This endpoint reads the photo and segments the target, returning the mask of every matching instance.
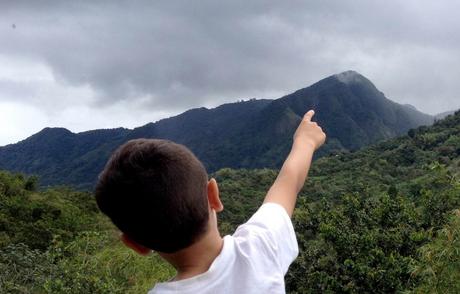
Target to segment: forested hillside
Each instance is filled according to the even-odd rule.
[[[433,123],[433,117],[419,112],[413,107],[396,103],[388,99],[367,79],[354,71],[348,71],[328,77],[310,86],[275,100],[262,100],[252,99],[248,101],[225,104],[212,109],[200,108],[189,110],[177,116],[165,119],[130,130],[122,128],[107,130],[95,130],[76,134],[62,128],[48,128],[16,144],[0,147],[0,169],[39,175],[41,185],[46,186],[63,184],[89,190],[93,188],[99,173],[113,150],[125,141],[136,138],[160,138],[169,139],[187,146],[202,160],[209,172],[214,172],[224,167],[237,168],[279,168],[290,147],[292,135],[305,112],[314,108],[316,112],[315,118],[328,134],[327,144],[317,152],[316,156],[320,157],[342,150],[354,150],[378,141],[405,134],[409,129]]]
[[[355,152],[342,152],[317,160],[303,189],[293,218],[300,249],[299,257],[291,267],[286,277],[288,293],[386,293],[390,292],[425,293],[458,293],[460,269],[460,111],[431,126],[410,130],[407,136],[389,140]],[[155,255],[146,258],[137,256],[121,246],[114,228],[97,210],[92,195],[63,188],[36,191],[36,178],[2,172],[0,178],[0,293],[144,293],[157,281],[165,281],[174,275],[173,270]],[[247,219],[259,206],[277,172],[269,169],[247,170],[222,169],[213,174],[219,184],[225,209],[219,216],[222,233],[231,233],[236,226]]]
[[[290,293],[321,293],[325,292],[370,293],[384,293],[411,290],[422,293],[436,291],[440,293],[456,293],[460,286],[456,275],[460,274],[459,222],[460,194],[460,111],[429,128],[423,127],[409,131],[408,135],[372,146],[356,152],[343,153],[320,159],[315,162],[300,197],[294,217],[294,222],[301,253],[288,273],[287,286]],[[246,219],[245,211],[252,213],[263,198],[265,192],[277,174],[270,170],[228,170],[217,171],[216,176],[226,194],[227,209],[222,214],[222,219],[229,222],[224,225],[229,232],[238,224]]]

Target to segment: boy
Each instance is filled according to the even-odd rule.
[[[154,250],[177,270],[177,276],[169,282],[157,284],[149,293],[285,293],[284,276],[298,253],[297,241],[290,218],[294,209],[298,193],[304,184],[311,162],[314,151],[324,143],[326,136],[318,125],[311,121],[314,111],[310,110],[305,115],[295,133],[292,148],[275,181],[266,196],[263,204],[248,222],[238,227],[233,235],[222,238],[218,230],[216,213],[223,210],[216,181],[207,177],[207,173],[200,161],[184,146],[163,140],[143,139],[129,141],[115,151],[99,178],[96,190],[96,198],[99,207],[122,232],[122,242],[143,256]]]

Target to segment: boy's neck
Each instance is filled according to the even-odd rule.
[[[172,280],[175,281],[190,278],[205,272],[209,269],[212,263],[220,253],[223,247],[223,240],[217,228],[217,227],[212,226],[199,241],[186,248],[174,253],[169,254],[163,253],[159,253],[164,259],[174,266],[177,271],[177,276]]]

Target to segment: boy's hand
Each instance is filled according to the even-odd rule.
[[[325,141],[326,135],[321,128],[316,122],[310,121],[315,113],[313,110],[309,110],[304,116],[296,131],[294,135],[294,145],[301,148],[308,146],[312,147],[314,151],[319,148]]]

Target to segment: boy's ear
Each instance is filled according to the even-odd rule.
[[[145,256],[149,254],[152,250],[139,244],[132,240],[125,234],[123,233],[120,238],[121,238],[121,240],[125,245],[133,250],[139,254]]]
[[[211,178],[208,182],[207,187],[208,201],[211,208],[212,209],[213,209],[217,212],[221,212],[223,209],[223,205],[220,199],[219,191],[217,183],[215,179]]]

